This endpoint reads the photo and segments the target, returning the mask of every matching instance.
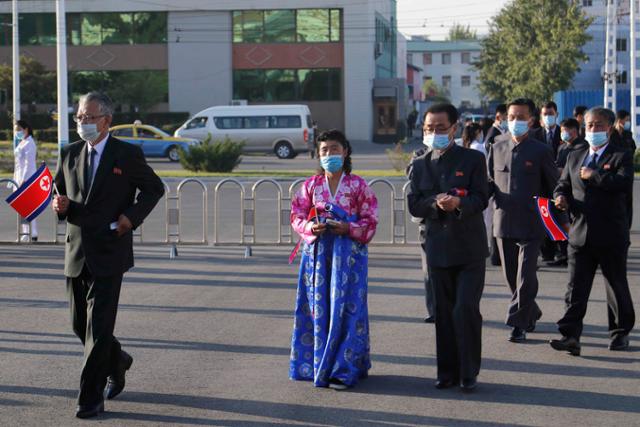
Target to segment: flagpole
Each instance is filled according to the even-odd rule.
[[[13,71],[13,115],[14,120],[18,120],[21,118],[20,109],[20,70],[19,47],[19,32],[18,21],[19,17],[18,10],[18,0],[12,0],[12,53],[13,57],[12,61]]]
[[[56,6],[57,54],[57,92],[58,130],[58,149],[60,153],[61,148],[69,142],[68,103],[67,63],[66,38],[65,0],[56,0]]]

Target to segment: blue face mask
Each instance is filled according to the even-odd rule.
[[[623,126],[624,130],[628,130],[627,131],[631,130],[631,123],[632,122],[628,121],[626,122],[625,122]]]
[[[330,156],[321,157],[320,160],[321,167],[326,171],[332,173],[339,171],[342,167],[344,162],[344,158],[340,155],[328,155]]]
[[[449,146],[450,142],[448,134],[441,135],[437,134],[428,134],[423,137],[423,144],[432,149],[443,150]]]
[[[24,131],[18,131],[16,132],[15,133],[15,137],[17,140],[21,140],[24,139]]]
[[[571,134],[568,132],[564,131],[562,132],[561,133],[561,137],[562,141],[566,142],[570,142],[571,138]]]
[[[600,147],[607,143],[608,139],[607,132],[601,131],[603,132],[586,132],[585,137],[586,141],[590,144],[590,146],[595,148]]]
[[[507,131],[508,129],[508,122],[506,120],[502,120],[500,123],[500,129],[503,131]]]
[[[545,127],[549,128],[554,126],[556,123],[556,116],[554,115],[544,115],[542,119],[545,126]]]
[[[514,120],[508,122],[509,131],[513,136],[518,137],[525,135],[529,131],[529,126],[528,121],[518,120]]]

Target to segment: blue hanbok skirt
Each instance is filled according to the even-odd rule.
[[[313,380],[315,386],[326,387],[331,381],[338,381],[349,386],[355,385],[360,378],[366,377],[371,365],[370,356],[368,311],[367,307],[368,255],[367,246],[352,240],[348,237],[326,233],[311,244],[304,244],[299,273],[293,332],[292,336],[289,377],[295,380]]]

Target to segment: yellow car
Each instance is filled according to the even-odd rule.
[[[179,161],[180,154],[179,147],[188,152],[191,146],[200,144],[199,140],[188,138],[174,137],[159,129],[150,125],[145,125],[137,121],[132,124],[118,125],[110,128],[111,135],[123,141],[139,146],[146,157],[165,157],[174,162]]]

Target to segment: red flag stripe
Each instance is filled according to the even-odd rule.
[[[558,225],[555,221],[550,210],[550,201],[548,198],[538,197],[537,196],[536,201],[537,208],[544,226],[550,237],[555,241],[563,241],[567,240],[567,235],[564,230],[560,227]]]

